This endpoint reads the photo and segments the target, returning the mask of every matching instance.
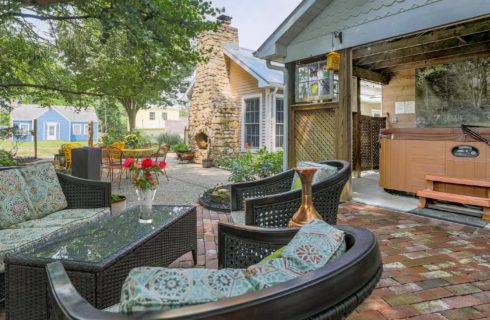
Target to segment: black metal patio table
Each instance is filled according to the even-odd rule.
[[[47,263],[58,260],[62,262],[79,293],[96,308],[101,309],[119,302],[122,283],[132,268],[140,266],[167,266],[185,253],[191,251],[196,262],[197,239],[196,232],[196,208],[192,206],[165,206],[153,205],[153,221],[149,223],[139,223],[140,209],[137,205],[119,215],[68,233],[53,241],[34,248],[22,251],[10,256],[6,260],[6,305],[7,319],[49,319],[46,271],[45,267]]]

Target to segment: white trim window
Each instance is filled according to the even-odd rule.
[[[168,116],[167,112],[162,112],[162,120],[164,120],[164,121],[168,120]]]
[[[73,135],[78,135],[76,136],[82,135],[82,124],[73,124],[72,127],[73,131]]]
[[[30,135],[30,124],[28,123],[20,123],[16,126],[18,126],[19,134],[23,135],[21,136],[26,136]]]
[[[84,135],[88,135],[88,124],[84,124],[83,127],[83,133]]]
[[[257,149],[261,147],[261,98],[260,94],[255,96],[249,96],[243,98],[243,103],[242,118],[243,122],[242,129],[242,149]]]
[[[285,128],[284,123],[285,119],[284,118],[284,101],[283,97],[276,97],[275,102],[275,145],[274,145],[276,149],[280,149],[283,148],[285,135],[284,128]]]
[[[149,112],[149,120],[155,120],[156,116],[155,118],[155,112]]]

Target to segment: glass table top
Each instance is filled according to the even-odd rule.
[[[98,263],[127,246],[149,234],[163,228],[183,215],[191,209],[191,206],[169,206],[153,205],[153,221],[150,223],[139,223],[140,210],[139,206],[132,207],[119,215],[111,217],[101,222],[89,225],[69,233],[58,238],[54,242],[50,242],[45,245],[20,252],[17,256],[30,259],[57,259],[85,263]]]

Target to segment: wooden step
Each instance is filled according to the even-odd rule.
[[[467,185],[469,186],[484,187],[490,188],[490,180],[480,179],[460,178],[443,176],[433,175],[426,175],[425,178],[426,180],[436,182],[441,182],[450,184]]]
[[[485,207],[490,207],[490,198],[484,198],[464,195],[454,194],[443,192],[436,191],[428,189],[424,189],[426,190],[421,190],[417,192],[417,196],[419,197],[432,199],[445,201],[452,202],[461,203],[478,206]]]

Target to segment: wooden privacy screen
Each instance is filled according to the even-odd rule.
[[[335,159],[336,153],[336,108],[325,105],[319,105],[315,106],[293,106],[292,110],[290,132],[292,135],[290,142],[290,166],[295,166],[298,161],[315,161]]]
[[[373,170],[379,168],[380,150],[380,130],[386,128],[386,117],[380,117],[360,116],[360,133],[361,149],[360,147],[361,155],[361,170]],[[354,156],[354,163],[356,162],[355,159],[359,156],[354,148],[353,158]]]

